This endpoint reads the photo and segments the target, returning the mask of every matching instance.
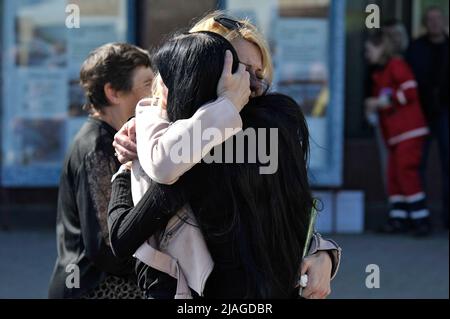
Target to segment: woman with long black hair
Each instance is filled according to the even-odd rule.
[[[201,229],[214,262],[214,269],[207,281],[204,293],[204,297],[244,298],[279,298],[293,296],[296,278],[305,240],[307,223],[312,204],[306,169],[308,150],[308,130],[301,110],[292,99],[281,95],[269,95],[253,99],[240,114],[245,128],[276,128],[278,133],[278,170],[272,175],[259,175],[260,163],[225,164],[221,163],[199,163],[172,185],[151,184],[149,189],[134,209],[130,193],[130,173],[125,170],[117,176],[113,183],[113,194],[110,205],[110,233],[113,249],[119,254],[131,254],[151,235],[164,228],[168,220],[188,201]],[[156,54],[155,61],[161,76],[169,90],[167,112],[171,121],[188,118],[202,105],[217,98],[216,88],[223,68],[223,57],[226,50],[232,51],[234,59],[233,71],[237,70],[238,58],[231,44],[219,35],[207,31],[178,36],[166,43]],[[153,270],[142,263],[137,264],[140,287],[157,297],[149,275]]]

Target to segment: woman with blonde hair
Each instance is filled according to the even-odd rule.
[[[237,53],[240,63],[244,65],[250,76],[250,82],[251,98],[264,95],[268,92],[272,80],[273,70],[270,54],[266,41],[256,28],[247,20],[239,20],[229,16],[220,11],[216,11],[206,16],[193,26],[190,32],[209,31],[220,34],[230,41]],[[302,296],[309,298],[322,298],[329,294],[330,288],[330,279],[336,272],[339,262],[340,250],[334,242],[322,239],[319,234],[315,234],[314,244],[310,250],[310,255],[302,262],[301,272],[309,274],[309,283]],[[128,133],[134,131],[135,122],[131,121],[125,125],[117,135],[114,143],[120,162],[126,163],[137,158],[137,152],[135,142],[136,136]],[[157,173],[159,168],[155,166],[149,170]],[[173,183],[173,180],[167,179],[167,184]],[[174,127],[175,122],[170,127]]]
[[[264,95],[268,90],[273,79],[273,66],[269,48],[265,39],[255,26],[247,19],[237,19],[230,16],[221,11],[215,11],[207,15],[194,25],[189,32],[208,31],[213,32],[221,35],[229,41],[237,51],[241,63],[245,64],[250,75],[252,95],[255,96]]]

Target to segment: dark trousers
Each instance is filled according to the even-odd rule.
[[[442,195],[443,205],[442,216],[445,227],[448,228],[449,214],[449,142],[449,115],[448,108],[446,108],[441,115],[430,121],[428,123],[431,133],[427,138],[424,144],[423,158],[421,168],[421,173],[425,186],[425,181],[427,162],[429,154],[431,143],[433,139],[437,139],[439,150],[439,154],[442,170]]]

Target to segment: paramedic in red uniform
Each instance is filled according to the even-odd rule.
[[[378,32],[371,35],[366,44],[366,57],[370,64],[374,65],[372,96],[365,101],[366,113],[378,112],[383,137],[388,149],[388,164],[387,170],[388,190],[390,209],[388,222],[382,230],[388,233],[401,233],[412,230],[414,235],[419,236],[429,235],[431,230],[429,218],[429,211],[426,206],[426,197],[420,176],[420,167],[425,137],[429,132],[420,104],[417,89],[417,84],[410,68],[402,58],[394,54],[392,40],[385,34]]]

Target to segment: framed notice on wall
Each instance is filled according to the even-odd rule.
[[[3,0],[1,9],[2,57],[1,77],[2,81],[1,108],[2,120],[1,141],[1,164],[0,185],[6,187],[49,187],[58,185],[61,166],[67,149],[86,116],[82,109],[84,102],[84,96],[79,84],[79,71],[81,64],[91,50],[105,43],[118,41],[122,42],[131,41],[130,36],[129,19],[133,1],[119,0],[78,0],[74,1],[54,0]],[[77,5],[80,10],[80,28],[66,28],[66,20],[71,11],[66,13],[66,7],[69,3]]]

